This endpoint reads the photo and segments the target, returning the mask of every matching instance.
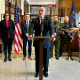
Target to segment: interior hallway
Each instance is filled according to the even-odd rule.
[[[22,58],[23,58],[22,51],[19,55],[19,58],[14,58],[15,54],[14,55],[14,51],[12,51],[12,61],[10,62],[8,61],[4,63],[3,60],[4,60],[4,56],[0,54],[0,80],[39,80],[39,76],[38,78],[35,78],[35,62],[34,57],[35,59],[34,52],[34,48],[32,48],[32,56],[33,60],[29,60],[27,57],[26,61],[23,61]],[[49,70],[49,75],[46,79],[46,77],[43,77],[43,80],[80,80],[80,63],[78,61],[78,56],[75,60],[74,58],[74,61],[68,61],[66,60],[67,56],[67,53],[64,53],[62,57],[61,56],[59,60],[54,59],[56,58],[54,57],[50,59]]]

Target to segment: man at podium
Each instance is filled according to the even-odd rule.
[[[53,30],[53,26],[52,21],[50,17],[46,17],[45,14],[46,11],[44,7],[40,7],[39,10],[39,16],[32,20],[33,28],[35,31],[35,36],[42,36],[46,37],[44,36],[48,37],[53,36],[54,31]],[[50,40],[44,40],[43,43],[43,68],[44,76],[47,77],[48,77],[48,71],[49,59],[50,47],[51,45]],[[35,77],[38,77],[39,75],[39,61],[40,47],[40,41],[38,40],[34,40],[33,46],[35,47],[35,60],[36,58],[35,63],[36,69],[35,70],[36,72]]]

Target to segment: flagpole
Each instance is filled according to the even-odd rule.
[[[14,1],[17,3],[17,0]]]
[[[17,2],[16,1],[18,0],[15,0],[15,11],[14,15],[15,27],[15,42],[14,46],[15,50],[14,48],[15,54],[14,58],[18,58],[19,57],[18,53],[20,53],[22,49],[22,44],[21,40],[22,42],[21,35],[21,26],[20,28],[21,25],[19,20],[19,16],[18,11]]]
[[[13,56],[13,58],[18,58],[18,55],[16,55],[15,50],[14,50],[15,55]],[[15,6],[17,2],[17,0],[15,0]],[[15,47],[15,45],[14,46]],[[15,48],[14,48],[15,49]]]
[[[17,0],[15,0],[15,3],[17,3]]]
[[[72,42],[70,40],[69,52],[69,61],[72,60],[73,62],[72,54],[71,56],[72,51],[71,50],[71,46]]]
[[[80,25],[79,27],[78,35],[79,39],[78,37],[79,47],[79,64],[80,62]]]
[[[75,5],[74,0],[72,0],[72,4],[70,13],[69,22],[69,28],[76,27],[75,21],[76,23],[75,12]],[[69,54],[68,59],[69,61],[74,59],[72,59],[71,50],[71,46],[74,35],[73,31],[71,34],[70,32],[70,36],[73,36],[70,38],[72,38],[70,42],[69,50]]]

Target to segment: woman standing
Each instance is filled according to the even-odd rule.
[[[2,38],[4,46],[4,57],[5,55],[4,62],[8,61],[7,60],[7,50],[8,52],[8,60],[11,61],[11,56],[12,44],[14,37],[14,32],[15,28],[14,24],[12,20],[10,20],[10,16],[8,12],[7,11],[4,15],[4,20],[1,21],[1,27],[0,25],[1,28]]]

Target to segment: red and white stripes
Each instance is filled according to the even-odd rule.
[[[21,33],[21,25],[19,21],[18,24],[15,25],[15,52],[18,56],[19,50],[20,52],[22,48],[22,44]]]

